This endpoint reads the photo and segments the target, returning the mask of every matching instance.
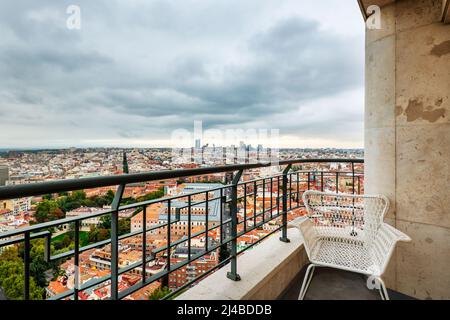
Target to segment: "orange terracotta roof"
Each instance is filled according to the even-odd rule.
[[[146,211],[147,218],[147,222],[154,221],[158,220],[159,214],[159,212],[163,206],[162,203],[156,203],[158,204],[154,204],[147,206],[147,213]],[[131,218],[131,223],[142,223],[143,217],[143,211],[140,211],[140,212]]]
[[[64,292],[68,290],[68,288],[60,282],[60,281],[59,277],[58,280],[50,282],[47,288],[50,291],[54,294],[56,295]]]

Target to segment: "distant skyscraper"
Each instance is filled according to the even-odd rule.
[[[200,139],[196,139],[195,142],[195,147],[196,149],[200,149],[201,147],[201,140]]]
[[[9,180],[9,170],[7,166],[0,166],[0,186],[5,186],[7,181]]]

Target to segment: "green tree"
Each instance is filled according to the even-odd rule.
[[[70,198],[74,200],[75,201],[80,201],[80,202],[86,199],[86,194],[83,190],[79,190],[77,191],[73,191],[71,195],[70,194]]]
[[[111,227],[111,217],[108,213],[108,215],[102,216],[100,220],[101,221],[99,225],[100,228],[106,229],[110,229]]]
[[[108,190],[107,194],[104,196],[105,198],[108,202],[108,204],[112,204],[113,200],[115,196],[115,194],[113,190]]]
[[[37,223],[41,223],[64,218],[65,216],[64,212],[60,209],[58,204],[56,201],[50,200],[44,200],[38,204],[36,208],[36,212],[34,218]]]
[[[72,242],[72,240],[69,234],[66,233],[61,239],[53,242],[55,250],[60,250],[69,247]]]
[[[81,191],[74,191],[69,195],[60,197],[57,202],[60,209],[65,212],[71,211],[76,209],[82,206],[86,206],[87,198],[86,199],[86,194],[84,191],[80,190]]]
[[[110,238],[110,233],[109,229],[95,227],[91,227],[91,228],[88,234],[88,241],[89,243],[93,243],[105,240]]]
[[[127,218],[123,219],[120,219],[119,221],[119,225],[118,229],[119,235],[122,235],[130,232],[131,230],[131,219]]]
[[[30,256],[30,273],[34,278],[38,286],[45,287],[49,284],[45,276],[47,271],[51,271],[55,272],[57,268],[57,262],[47,262],[44,260],[45,252],[45,239],[36,239],[31,241]],[[24,245],[21,243],[18,247],[18,252],[20,257],[24,257]],[[52,252],[55,248],[52,244],[50,249]]]
[[[161,187],[158,191],[155,191],[138,198],[137,197],[137,202],[147,201],[156,199],[160,198],[164,196],[164,188]]]
[[[170,293],[171,293],[170,289],[168,287],[164,286],[165,287],[160,287],[158,288],[149,295],[148,299],[151,300],[159,300],[163,298]]]
[[[7,248],[0,256],[0,285],[3,289],[5,294],[9,299],[16,300],[23,300],[24,276],[24,265],[22,260],[19,256],[19,252],[16,246],[11,248]],[[33,276],[30,276],[30,299],[35,300],[43,299],[44,295],[44,289],[38,286]],[[31,272],[31,265],[30,270]]]
[[[30,252],[31,263],[30,264],[30,272],[36,280],[38,286],[43,287],[47,287],[48,283],[45,276],[45,272],[50,269],[52,269],[52,265],[44,261],[44,253],[45,249],[43,239],[39,239],[39,241],[33,241]]]
[[[53,195],[51,194],[46,194],[48,195],[44,195],[43,194],[42,199],[47,200],[52,200],[53,199]]]

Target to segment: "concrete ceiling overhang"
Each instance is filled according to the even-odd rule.
[[[360,7],[363,16],[365,20],[368,18],[367,12],[367,8],[371,5],[376,5],[380,7],[380,8],[384,6],[392,3],[399,0],[358,0],[358,3]],[[445,23],[450,23],[450,0],[442,0],[442,22]]]
[[[367,8],[372,5],[376,5],[380,7],[380,8],[384,6],[392,3],[396,1],[394,0],[358,0],[358,3],[360,7],[362,14],[365,20],[366,20],[368,16],[367,13]]]
[[[443,6],[442,21],[445,23],[450,23],[450,0],[443,0]]]

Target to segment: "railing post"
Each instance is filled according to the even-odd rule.
[[[310,181],[311,176],[310,178],[311,174],[309,170],[307,174],[308,179],[307,184],[307,189],[310,190],[311,188],[311,179]]]
[[[209,251],[208,250],[208,245],[209,221],[209,199],[209,191],[206,191],[205,210],[205,252]]]
[[[321,173],[321,192],[324,192],[325,188],[324,187],[324,174],[322,170]]]
[[[238,281],[242,279],[237,272],[237,226],[238,222],[237,211],[238,213],[237,203],[238,183],[244,170],[240,170],[234,177],[232,182],[231,199],[231,208],[230,212],[231,216],[231,239],[232,237],[231,245],[231,271],[227,273],[227,277],[234,281]]]
[[[336,172],[335,175],[336,179],[335,183],[336,189],[336,193],[339,193],[339,172]]]
[[[48,263],[50,262],[51,258],[51,233],[49,233],[45,236],[44,245],[44,261]]]
[[[161,285],[164,287],[169,287],[170,274],[171,262],[170,264],[171,245],[170,247],[171,239],[171,212],[172,210],[171,201],[170,198],[167,202],[167,247],[166,252],[167,258],[166,263],[167,271],[167,275],[161,278]]]
[[[355,211],[354,207],[355,203],[355,199],[353,197],[352,203],[353,201],[352,218],[352,230],[350,234],[352,236],[357,236],[358,233],[355,230]],[[355,169],[354,162],[351,162],[352,174],[352,194],[355,194]]]
[[[74,223],[74,272],[75,270],[74,279],[74,300],[77,301],[79,297],[78,298],[80,280],[80,276],[79,255],[79,238],[80,220],[76,220]]]
[[[30,300],[30,252],[31,248],[30,243],[30,232],[25,232],[24,237],[24,300]]]
[[[125,188],[125,185],[120,185],[118,188],[112,203],[112,209],[114,210],[111,214],[111,293],[110,300],[118,300],[118,281],[119,275],[118,271],[119,267],[119,243],[118,239],[119,235],[119,211],[120,205]]]
[[[354,162],[351,163],[352,173],[352,194],[355,194],[355,171]]]
[[[226,199],[224,199],[223,190],[224,189],[220,189],[220,209],[219,207],[220,213],[220,218],[219,216],[220,222],[219,220],[220,226],[220,243],[222,246],[223,242],[224,236],[223,219],[224,209],[223,207]]]
[[[283,208],[282,217],[282,237],[280,237],[280,241],[288,243],[290,241],[287,236],[287,203],[288,197],[287,199],[288,191],[288,179],[287,175],[290,170],[292,165],[290,163],[283,171],[282,190],[283,188],[282,203]]]
[[[191,217],[192,211],[192,196],[190,195],[188,195],[188,260],[190,263],[191,259],[191,243],[192,225]]]
[[[146,247],[147,239],[147,207],[146,204],[143,208],[143,213],[142,228],[143,232],[142,237],[142,258],[142,281],[143,285],[145,284],[146,280],[146,274],[147,254],[147,245]]]

